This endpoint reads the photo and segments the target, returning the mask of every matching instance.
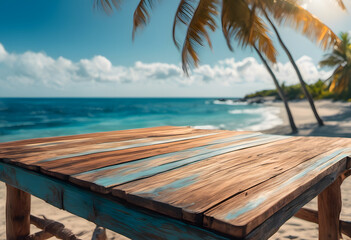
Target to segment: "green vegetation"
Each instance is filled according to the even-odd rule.
[[[308,85],[306,86],[314,99],[326,99],[339,100],[343,100],[345,101],[350,99],[350,96],[343,94],[337,94],[329,91],[329,88],[327,84],[321,80],[316,81],[318,82]],[[301,88],[301,84],[298,84],[287,86],[284,84],[282,84],[282,88],[288,100],[293,100],[304,99],[304,94]],[[264,97],[272,96],[277,98],[275,99],[280,99],[277,90],[273,89],[269,90],[266,90],[258,91],[254,93],[246,95],[245,98]]]

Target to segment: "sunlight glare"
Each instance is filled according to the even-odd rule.
[[[306,0],[305,2],[304,0],[302,6],[323,21],[327,23],[331,21],[336,21],[340,19],[346,15],[348,11],[344,11],[340,8],[335,0]]]

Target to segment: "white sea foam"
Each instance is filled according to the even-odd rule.
[[[213,103],[213,104],[226,105],[246,105],[249,103],[245,102],[240,102],[234,101],[230,99],[222,101],[218,100],[214,100]]]
[[[213,125],[199,125],[197,126],[192,126],[192,128],[197,129],[204,129],[208,130],[219,129],[221,128]]]
[[[261,108],[250,109],[230,110],[229,113],[232,114],[257,114],[261,115],[263,119],[260,123],[256,124],[250,125],[240,130],[259,131],[269,129],[279,125],[283,124],[283,120],[279,117],[280,112],[280,108],[272,107],[263,107]]]
[[[192,126],[192,128],[197,129],[215,130],[216,129],[226,129],[226,125],[224,124],[219,124],[219,126],[211,125],[200,125]]]
[[[261,114],[266,111],[268,110],[269,112],[268,106],[267,108],[263,108],[247,109],[241,109],[229,110],[228,112],[231,114]],[[279,115],[279,112],[278,113]]]

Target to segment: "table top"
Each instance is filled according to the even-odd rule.
[[[176,219],[229,236],[244,237],[268,221],[274,215],[287,213],[285,207],[291,207],[295,200],[329,176],[334,178],[344,170],[350,167],[349,158],[351,151],[351,139],[343,138],[278,136],[253,132],[218,130],[203,130],[186,127],[166,127],[159,127],[36,139],[24,140],[0,144],[0,161],[71,183],[82,188],[118,199],[122,199],[133,205],[151,210]]]

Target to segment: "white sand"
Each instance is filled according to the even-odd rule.
[[[298,135],[342,137],[351,137],[351,103],[335,102],[324,100],[320,101],[316,101],[316,107],[319,114],[324,121],[325,126],[319,128],[316,121],[307,101],[301,101],[293,102],[289,103],[290,108],[296,124],[299,129]],[[288,121],[285,109],[282,103],[278,102],[274,103],[269,103],[268,106],[275,106],[281,108],[280,115],[283,120],[285,125],[276,127],[276,128],[267,131],[267,132],[280,134],[286,134],[290,132],[290,128],[288,125]]]
[[[334,136],[351,137],[351,103],[336,103],[329,101],[320,101],[316,102],[317,109],[321,116],[325,121],[325,126],[318,127],[311,111],[308,106],[308,102],[302,101],[290,103],[291,109],[296,122],[300,130],[299,135],[328,136]],[[45,214],[46,217],[61,222],[75,233],[83,239],[90,239],[95,226],[94,224],[67,212],[56,208],[35,197],[32,197],[32,214],[37,215]],[[293,217],[281,227],[279,231],[270,239],[318,239],[318,228],[317,224],[310,223]],[[342,184],[343,207],[342,212],[342,219],[351,220],[351,177]],[[5,205],[6,191],[4,183],[0,183],[0,239],[5,239]],[[266,132],[284,134],[289,133],[289,126],[283,125]],[[107,234],[109,239],[127,239],[108,230]],[[308,208],[316,209],[316,198],[308,204]],[[281,116],[287,125],[287,119],[285,115],[285,110],[282,108],[280,112]],[[272,103],[273,106],[282,107],[282,103]],[[39,231],[32,227],[32,232]],[[348,239],[344,235],[344,239]]]

